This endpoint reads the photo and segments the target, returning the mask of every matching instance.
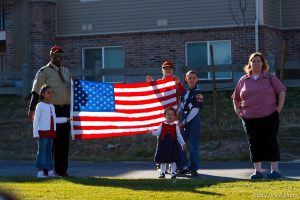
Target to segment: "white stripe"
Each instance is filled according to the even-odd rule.
[[[111,134],[116,133],[129,132],[146,131],[151,130],[155,130],[159,127],[157,126],[151,126],[153,127],[140,128],[124,129],[115,129],[99,130],[74,130],[74,134],[76,135],[85,134]]]
[[[115,126],[119,127],[126,126],[134,126],[143,125],[147,125],[155,123],[164,121],[165,118],[163,117],[160,118],[157,118],[152,120],[142,121],[130,121],[130,119],[129,118],[127,122],[126,120],[120,121],[108,121],[110,120],[104,121],[73,121],[73,125],[78,126],[93,126],[98,127],[111,125],[109,126]]]
[[[159,110],[157,111],[148,112],[142,113],[137,113],[129,114],[117,112],[88,112],[82,111],[84,112],[78,112],[74,111],[73,114],[73,116],[87,116],[104,117],[102,116],[109,117],[117,117],[115,116],[122,117],[142,117],[146,116],[157,115],[163,113],[163,110]]]
[[[169,104],[170,104],[176,101],[176,97],[172,98],[168,100],[154,103],[147,104],[135,105],[115,105],[116,110],[117,109],[132,110],[139,109],[154,108],[159,106],[163,106]]]
[[[153,86],[149,86],[133,88],[114,88],[114,91],[117,92],[127,92],[125,93],[131,92],[129,93],[140,92],[151,91],[160,89],[168,87],[173,86],[175,85],[175,81],[171,81],[169,82]]]
[[[120,96],[115,96],[115,100],[133,101],[142,100],[156,99],[159,98],[169,96],[176,93],[176,90],[175,89],[162,93],[154,94],[142,96],[128,96],[124,95]]]
[[[84,112],[86,111],[78,112],[74,111],[73,114],[73,116],[84,116],[101,117],[132,117],[130,118],[139,117],[143,117],[147,116],[156,115],[164,113],[164,110],[158,110],[154,111],[141,113],[137,113],[129,114],[117,112]],[[177,105],[174,106],[174,108],[177,109]]]

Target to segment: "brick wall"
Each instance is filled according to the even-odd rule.
[[[241,64],[241,68],[246,63],[250,54],[255,51],[255,32],[254,27],[247,27],[246,32],[246,37],[247,47],[244,46],[244,37],[242,28],[222,28],[194,30],[172,31],[141,33],[107,35],[87,36],[60,37],[56,39],[56,1],[52,0],[30,0],[30,22],[32,67],[39,68],[44,65],[49,61],[49,48],[55,44],[63,46],[65,51],[64,55],[64,64],[69,67],[80,68],[82,64],[82,48],[87,47],[120,46],[124,46],[125,67],[160,67],[163,60],[170,59],[180,65],[185,65],[185,42],[200,41],[231,40],[232,56],[232,64]],[[276,68],[279,65],[283,38],[288,39],[288,44],[287,59],[294,60],[300,60],[300,30],[286,30],[282,31],[278,29],[265,26],[259,26],[259,49]],[[6,13],[7,27],[7,38],[6,42],[7,60],[7,66],[10,68],[16,68],[14,59],[15,55],[15,44],[13,41],[15,18],[15,4],[8,4]]]
[[[15,16],[15,4],[8,4],[7,3],[5,12],[6,28],[6,70],[16,69],[15,56],[15,50],[16,52],[14,39],[16,19]]]
[[[51,47],[55,44],[56,28],[56,5],[55,1],[51,0],[45,0],[41,1],[35,0],[30,0],[30,16],[31,22],[30,20],[31,43],[32,67],[35,68],[39,68],[43,66],[49,62],[49,51]]]
[[[300,29],[296,30],[284,30],[283,33],[283,37],[286,41],[287,39],[287,45],[286,60],[295,61],[300,61]]]
[[[271,70],[279,68],[281,60],[282,43],[283,39],[282,31],[280,29],[264,26],[260,26],[259,29],[259,42],[260,50],[264,55],[270,66]]]
[[[69,66],[78,68],[81,67],[82,52],[82,48],[87,47],[92,47],[115,46],[119,45],[124,47],[125,66],[132,67],[140,67],[144,66],[149,67],[157,67],[161,66],[162,61],[166,59],[170,59],[181,65],[185,65],[185,46],[186,42],[199,41],[227,40],[231,40],[232,50],[232,57],[233,63],[245,63],[244,54],[245,49],[243,43],[242,44],[243,35],[239,29],[235,28],[230,28],[224,29],[189,30],[183,31],[174,31],[143,33],[120,34],[112,35],[87,36],[73,37],[61,37],[56,39],[56,42],[64,47],[65,51],[64,55],[65,59],[64,63]],[[248,28],[247,37],[247,55],[255,50],[254,35],[254,28]]]

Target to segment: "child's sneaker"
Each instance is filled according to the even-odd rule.
[[[53,172],[55,171],[52,170],[48,172],[48,177],[55,178],[61,178],[61,176],[60,176]]]
[[[163,173],[162,172],[158,178],[165,178],[165,174]]]
[[[172,173],[171,175],[171,179],[176,179],[176,173]]]
[[[37,176],[37,178],[48,178],[48,176],[43,172],[45,171],[38,171]]]
[[[190,170],[190,174],[193,176],[198,176],[199,175],[197,171],[198,170]]]

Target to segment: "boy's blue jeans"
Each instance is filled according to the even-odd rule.
[[[189,150],[190,163],[188,162],[187,155],[186,151],[181,150],[180,153],[179,161],[177,164],[177,168],[182,168],[187,167],[192,170],[198,170],[199,168],[199,149],[200,129],[200,122],[194,121],[195,120],[199,120],[199,116],[197,115],[191,122],[187,124],[187,126],[180,130],[184,140],[188,146],[187,147]]]
[[[38,146],[36,162],[36,166],[40,171],[44,169],[53,170],[53,161],[52,154],[53,138],[40,138],[37,140]]]

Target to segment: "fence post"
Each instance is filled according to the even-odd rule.
[[[216,84],[215,71],[214,60],[213,47],[214,46],[210,45],[210,59],[211,67],[212,79],[213,91],[214,107],[216,122],[216,134],[218,142],[218,148],[221,144],[220,135],[219,136],[220,131],[220,127],[219,114],[217,103],[217,97]]]
[[[280,80],[283,81],[284,79],[284,74],[285,76],[284,72],[285,64],[286,57],[287,41],[285,40],[284,39],[283,44],[281,58],[280,73]]]
[[[94,67],[95,71],[94,76],[94,80],[97,82],[103,82],[103,70],[101,64],[101,62],[100,61],[96,61],[95,64],[95,69]]]
[[[22,69],[22,78],[23,84],[22,97],[26,97],[28,96],[30,92],[29,93],[30,89],[30,83],[31,77],[29,73],[30,71],[29,67],[27,63],[24,63],[21,65]]]
[[[184,77],[182,77],[184,69],[183,70],[184,66],[183,65],[179,65],[181,64],[177,61],[176,60],[175,70],[177,75],[180,79],[182,82],[182,78]]]

